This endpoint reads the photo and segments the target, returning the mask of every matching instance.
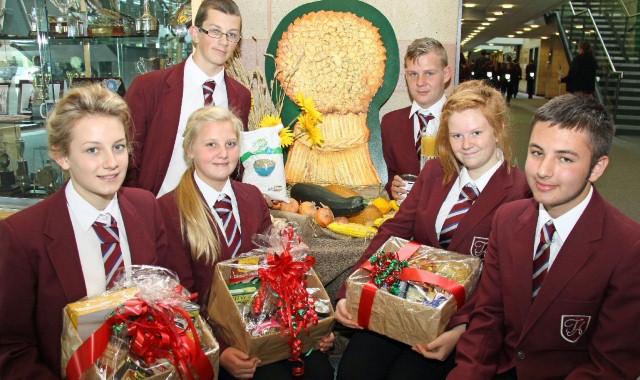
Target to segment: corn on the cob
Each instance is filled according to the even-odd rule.
[[[399,206],[396,200],[392,200],[389,202],[392,209],[392,210],[397,211],[399,210]]]
[[[349,223],[343,224],[332,222],[326,227],[331,231],[353,237],[360,238],[369,238],[374,237],[378,230],[372,227],[359,224],[355,223]]]
[[[394,214],[385,214],[383,217],[379,218],[377,218],[374,222],[374,226],[379,228],[385,221],[394,217]]]

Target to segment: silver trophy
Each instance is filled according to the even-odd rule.
[[[157,18],[150,13],[150,9],[149,0],[144,0],[144,9],[143,13],[140,17],[136,19],[136,32],[144,34],[158,34],[158,29],[159,23]]]

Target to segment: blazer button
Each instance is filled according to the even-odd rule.
[[[522,351],[518,351],[516,354],[516,358],[520,360],[524,360],[526,356],[524,352]]]

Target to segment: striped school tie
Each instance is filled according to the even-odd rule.
[[[426,115],[419,111],[417,113],[420,127],[418,131],[415,146],[416,152],[419,160],[421,155],[421,137],[422,133],[426,133],[428,123],[435,118],[431,113]]]
[[[241,234],[232,211],[232,205],[231,200],[228,195],[222,193],[222,198],[217,201],[214,206],[214,209],[222,221],[226,244],[230,249],[232,253],[232,257],[235,257],[241,245]]]
[[[213,99],[213,95],[216,85],[215,81],[214,80],[210,80],[205,82],[202,86],[203,93],[204,99],[204,106],[211,106],[215,105]]]
[[[113,216],[110,215],[110,224],[105,224],[97,221],[92,224],[92,226],[98,237],[101,243],[101,248],[104,266],[107,288],[111,287],[115,279],[115,275],[120,268],[124,268],[124,263],[120,243],[119,232],[116,221]]]
[[[540,290],[544,279],[548,271],[550,254],[550,246],[556,230],[551,219],[545,223],[541,229],[540,236],[540,240],[533,261],[533,272],[532,295],[532,300],[536,297]]]
[[[441,246],[445,249],[448,247],[456,230],[458,225],[479,195],[477,188],[470,183],[465,185],[460,193],[458,200],[454,205],[444,222],[440,233],[439,242]]]

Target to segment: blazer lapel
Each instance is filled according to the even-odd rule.
[[[239,186],[237,181],[232,181],[232,186],[236,199],[238,206],[239,218],[240,216],[241,233],[243,234],[247,231],[256,231],[258,227],[254,226],[256,219],[253,214],[254,209],[249,206],[253,203],[249,202],[243,202],[241,201],[247,199],[249,195],[247,194],[242,186]],[[242,246],[244,246],[252,241],[252,237],[248,236],[242,235]]]
[[[183,82],[185,66],[187,59],[175,66],[171,73],[167,76],[163,90],[162,103],[160,106],[162,110],[162,119],[163,123],[162,128],[168,129],[165,133],[167,138],[162,140],[165,144],[161,147],[157,147],[159,152],[168,151],[172,151],[180,120],[181,106],[181,101],[183,93]],[[167,168],[170,161],[167,159]]]
[[[51,202],[47,212],[44,233],[46,237],[46,251],[49,258],[60,282],[68,302],[74,302],[87,295],[82,268],[74,232],[66,203],[65,191],[61,189],[47,200]]]
[[[428,198],[426,217],[424,223],[429,226],[435,226],[435,222],[443,202],[451,190],[458,176],[456,173],[445,187],[441,185],[444,177],[444,173],[440,164],[438,166],[438,174],[431,179],[429,183],[425,185],[429,187],[431,194]],[[438,242],[438,237],[435,228],[428,228],[429,241],[434,242]],[[437,244],[440,249],[439,242]]]
[[[602,239],[603,219],[599,216],[604,215],[605,211],[603,200],[594,190],[592,199],[564,243],[545,278],[543,285],[532,306],[523,335],[535,322],[557,297],[562,290],[584,266],[593,253],[590,242]]]
[[[509,253],[509,257],[499,256],[503,260],[509,260],[509,266],[504,270],[511,272],[513,278],[522,280],[513,281],[514,294],[518,295],[516,302],[520,316],[519,320],[522,325],[526,322],[531,306],[532,283],[533,263],[533,255],[535,232],[537,221],[537,211],[538,203],[531,198],[529,207],[517,218],[518,222],[518,226],[513,230],[513,238],[509,239],[510,247],[504,251]]]
[[[156,246],[154,241],[149,241],[143,231],[146,228],[156,227],[154,226],[148,226],[150,219],[143,219],[137,212],[133,204],[121,190],[118,194],[118,204],[124,221],[131,258],[131,262],[133,265],[156,262],[154,255]],[[148,210],[150,213],[154,210]]]

